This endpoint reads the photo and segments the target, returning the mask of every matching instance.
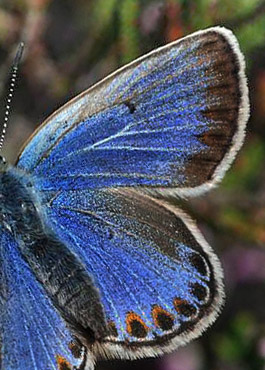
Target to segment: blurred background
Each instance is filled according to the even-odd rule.
[[[14,161],[23,142],[47,116],[69,99],[119,67],[154,48],[179,38],[191,32],[213,25],[224,25],[234,31],[246,56],[251,105],[251,116],[248,126],[246,141],[235,162],[219,188],[205,196],[182,204],[183,208],[196,219],[204,235],[220,257],[224,268],[227,299],[225,307],[219,319],[202,337],[174,354],[163,358],[129,362],[119,361],[98,363],[97,370],[254,370],[265,369],[265,0],[167,0],[163,1],[147,0],[0,0],[0,117],[4,117],[4,111],[9,67],[18,41],[26,41],[26,49],[18,80],[8,133],[4,148],[4,154],[9,161]]]

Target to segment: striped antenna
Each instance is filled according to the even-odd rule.
[[[2,131],[0,138],[0,151],[2,150],[9,118],[11,103],[13,97],[16,78],[17,76],[18,68],[20,61],[21,60],[24,48],[24,44],[22,41],[18,46],[17,50],[11,69],[11,79],[10,86],[8,90],[7,102],[4,117],[4,119]]]

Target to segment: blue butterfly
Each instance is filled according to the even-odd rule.
[[[186,197],[199,195],[213,188],[222,178],[242,144],[249,112],[248,93],[245,75],[245,64],[235,36],[226,28],[215,27],[193,34],[153,51],[120,69],[68,103],[46,120],[25,145],[14,166],[1,162],[0,169],[1,230],[0,267],[0,322],[1,368],[6,370],[93,369],[97,358],[133,359],[164,354],[173,351],[197,337],[215,320],[223,304],[224,299],[222,270],[218,259],[193,222],[184,212],[168,203],[164,198],[171,196]]]

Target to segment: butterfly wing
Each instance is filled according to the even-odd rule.
[[[0,255],[0,326],[1,324],[0,337],[1,352],[0,361],[0,369],[11,370],[23,369],[38,370],[66,370],[77,369],[85,360],[86,355],[77,341],[72,337],[65,324],[49,301],[42,287],[38,282],[26,263],[21,257],[17,243],[7,231],[1,230],[0,235],[1,242]]]
[[[198,336],[214,319],[222,304],[222,273],[217,259],[197,229],[184,213],[139,192],[139,186],[155,190],[165,189],[164,195],[173,191],[180,196],[197,194],[208,190],[220,180],[242,144],[248,113],[248,100],[243,58],[233,33],[225,29],[216,27],[192,35],[155,51],[126,66],[79,96],[52,115],[34,135],[18,158],[17,166],[30,173],[47,213],[47,221],[63,243],[82,261],[88,273],[92,275],[99,290],[109,326],[108,331],[89,348],[98,356],[132,358],[155,355],[170,351]],[[120,187],[138,187],[138,192],[126,189]]]
[[[146,356],[151,356],[171,351],[198,336],[213,322],[223,303],[222,274],[219,262],[194,224],[183,212],[151,197],[129,189],[99,189],[93,190],[62,192],[54,198],[47,209],[50,226],[60,239],[83,263],[89,274],[93,275],[95,283],[100,293],[108,325],[108,331],[89,348],[96,357],[136,358]]]
[[[244,70],[244,61],[237,42],[231,31],[224,28],[215,27],[204,31],[200,31],[152,52],[122,68],[71,101],[50,117],[34,135],[20,155],[17,166],[43,179],[38,185],[40,190],[66,190],[116,186],[147,186],[153,189],[164,189],[164,195],[173,192],[181,196],[198,194],[209,189],[220,180],[242,144],[249,109],[247,88]]]

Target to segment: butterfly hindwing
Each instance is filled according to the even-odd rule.
[[[221,307],[223,299],[222,274],[219,262],[195,226],[184,213],[150,197],[128,189],[102,189],[96,190],[62,192],[52,200],[47,210],[52,229],[83,263],[89,274],[93,275],[96,285],[99,290],[108,325],[108,330],[105,336],[95,342],[90,348],[97,356],[131,358],[153,355],[170,351],[196,337],[213,321]]]
[[[47,297],[42,285],[38,282],[20,253],[18,244],[10,233],[1,229],[0,236],[1,249],[0,250],[0,323],[1,327],[0,334],[1,353],[0,360],[0,368],[8,370],[26,369],[37,370],[71,370],[80,366],[85,360],[86,354],[80,342],[75,339],[67,328],[65,323]]]
[[[39,190],[78,189],[117,186],[146,186],[157,189],[168,188],[167,193],[173,189],[179,195],[194,195],[207,190],[221,179],[243,141],[245,125],[248,117],[248,100],[246,83],[244,73],[244,61],[236,40],[231,31],[218,27],[201,31],[154,51],[124,67],[68,103],[49,118],[33,137],[19,157],[18,166],[44,179],[39,185]]]

